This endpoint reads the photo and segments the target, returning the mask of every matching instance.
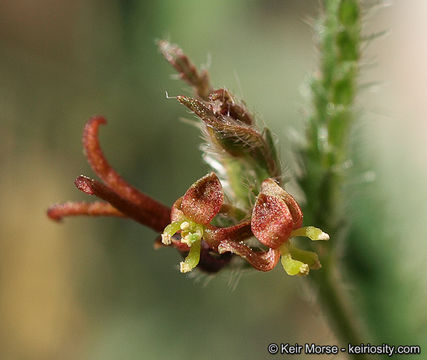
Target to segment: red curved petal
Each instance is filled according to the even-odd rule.
[[[221,184],[215,173],[211,173],[200,179],[189,188],[182,199],[181,208],[185,215],[197,223],[206,225],[210,223],[210,222],[220,210],[224,199]]]
[[[280,198],[285,202],[289,209],[291,213],[293,221],[293,230],[301,227],[303,223],[303,214],[301,209],[299,205],[293,197],[276,183],[273,179],[269,178],[269,179],[264,180],[261,186],[261,193],[272,196],[276,196]]]
[[[265,245],[271,248],[277,248],[290,238],[289,237],[293,228],[293,221],[291,213],[284,201],[277,197],[266,195],[262,193],[258,195],[256,203],[253,209],[251,224],[251,228],[253,233],[258,240]]]
[[[224,240],[231,240],[235,242],[242,241],[247,239],[253,236],[251,229],[251,225],[250,220],[245,220],[235,225],[228,227],[223,228],[211,227],[206,227],[204,234],[204,239],[209,246],[213,249],[216,250],[219,244]]]
[[[181,208],[182,201],[182,197],[181,197],[177,199],[172,206],[171,211],[171,215],[170,217],[172,222],[185,220],[185,216]]]
[[[220,253],[231,252],[238,255],[243,258],[247,261],[256,269],[260,271],[271,271],[277,264],[280,258],[280,254],[279,250],[271,249],[267,251],[255,251],[253,250],[242,242],[234,242],[229,240],[225,240],[220,243],[219,247]]]

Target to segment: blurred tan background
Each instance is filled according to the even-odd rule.
[[[307,107],[303,83],[316,66],[312,28],[306,23],[318,13],[317,0],[183,1],[90,0],[62,1],[0,0],[0,359],[132,359],[136,358],[205,359],[268,359],[266,348],[270,342],[332,343],[336,341],[304,280],[287,277],[279,268],[269,274],[223,272],[214,277],[198,274],[190,278],[177,272],[178,254],[171,249],[152,250],[155,233],[129,221],[118,219],[68,219],[59,225],[47,220],[44,210],[54,202],[86,198],[73,187],[73,181],[79,174],[93,175],[82,153],[81,134],[85,121],[94,114],[104,114],[110,123],[101,130],[101,143],[110,162],[133,184],[169,205],[208,170],[197,149],[200,140],[197,130],[177,120],[187,113],[172,99],[166,99],[165,90],[172,96],[188,92],[183,84],[169,78],[173,71],[158,53],[154,40],[165,37],[181,45],[197,64],[209,63],[213,84],[228,87],[247,102],[262,124],[267,124],[279,138],[285,163],[289,156],[291,134],[301,130]],[[357,151],[354,181],[354,200],[349,203],[356,227],[375,240],[361,236],[342,259],[353,264],[345,284],[355,298],[374,341],[417,342],[427,338],[425,305],[427,278],[423,275],[427,249],[424,225],[427,206],[426,184],[427,44],[427,3],[421,0],[397,1],[368,18],[365,34],[386,30],[390,33],[366,48],[361,83],[376,82],[361,93],[358,100]],[[383,222],[363,217],[368,202],[382,203],[376,214]],[[375,238],[377,231],[389,235]]]

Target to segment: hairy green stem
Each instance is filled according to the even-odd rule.
[[[357,345],[369,342],[361,336],[359,320],[350,307],[348,299],[343,292],[339,283],[331,270],[337,265],[330,257],[329,261],[324,259],[322,261],[322,271],[310,273],[310,277],[312,284],[316,289],[322,306],[326,311],[331,326],[338,338],[341,342],[341,346],[347,347],[347,344]],[[357,354],[356,355],[348,354],[348,356],[355,359],[364,360],[370,359],[367,355]]]
[[[350,303],[345,294],[340,288],[339,280],[334,276],[338,264],[335,260],[337,243],[345,240],[345,232],[346,222],[343,199],[345,197],[342,190],[345,179],[345,166],[347,159],[347,147],[353,116],[353,106],[359,68],[361,33],[360,7],[358,0],[324,0],[325,13],[323,21],[318,28],[321,62],[318,76],[312,80],[311,86],[313,110],[308,125],[306,145],[303,150],[301,156],[306,173],[300,179],[300,183],[310,204],[304,210],[305,219],[329,233],[331,237],[331,244],[316,245],[323,267],[321,271],[312,273],[310,277],[339,340],[344,344],[361,344],[365,339],[361,335],[358,317],[350,307]],[[363,360],[368,357],[356,354],[355,359]]]

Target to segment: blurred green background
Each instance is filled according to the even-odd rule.
[[[73,187],[73,181],[79,174],[93,175],[82,154],[81,135],[85,121],[94,114],[106,115],[109,125],[101,129],[101,144],[114,167],[134,185],[169,205],[208,170],[200,158],[198,130],[177,120],[190,115],[172,99],[166,99],[165,90],[171,96],[190,93],[185,85],[169,78],[173,71],[156,50],[155,39],[166,38],[181,45],[197,65],[209,63],[213,85],[230,89],[258,115],[259,124],[267,124],[279,138],[284,167],[292,170],[291,140],[300,133],[308,110],[304,82],[317,66],[312,29],[307,23],[318,14],[319,1],[279,0],[224,1],[48,0],[1,0],[0,7],[0,359],[218,359],[269,359],[266,348],[270,342],[337,343],[305,279],[287,277],[279,267],[270,273],[224,271],[213,277],[201,274],[183,276],[177,269],[179,255],[171,249],[152,250],[156,234],[133,222],[120,219],[67,219],[60,226],[46,219],[45,210],[50,204],[71,199],[88,199]],[[427,346],[427,318],[425,308],[427,281],[423,271],[427,253],[425,221],[427,207],[426,182],[427,44],[425,40],[427,4],[421,0],[396,0],[393,6],[384,8],[366,21],[366,34],[389,29],[390,33],[364,50],[364,64],[361,85],[376,81],[360,94],[357,106],[359,116],[354,137],[354,165],[348,191],[348,209],[353,225],[347,246],[343,251],[343,286],[349,291],[372,343],[417,344]]]

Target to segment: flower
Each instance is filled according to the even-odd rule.
[[[312,240],[329,240],[329,235],[317,228],[310,226],[306,227],[302,227],[303,219],[303,214],[298,204],[294,198],[277,184],[273,179],[269,178],[262,182],[260,194],[257,197],[256,203],[253,209],[251,225],[252,232],[259,241],[266,246],[273,249],[279,249],[282,256],[282,264],[286,272],[290,275],[307,275],[310,269],[317,269],[321,266],[316,253],[295,248],[289,241],[290,237],[300,236],[304,236],[308,237]]]
[[[162,244],[169,245],[182,246],[183,244],[189,247],[188,255],[180,265],[180,272],[189,272],[199,264],[202,243],[206,245],[211,251],[220,255],[229,252],[236,254],[247,260],[255,268],[262,271],[271,270],[277,263],[278,257],[275,250],[264,252],[255,252],[242,242],[253,236],[248,219],[227,227],[214,226],[212,222],[218,214],[222,214],[230,218],[235,210],[231,204],[224,204],[224,197],[220,181],[215,173],[210,173],[197,181],[189,188],[185,194],[174,203],[171,213],[171,222],[164,230],[162,234]],[[180,239],[173,241],[173,236],[179,232]]]
[[[167,226],[162,235],[162,240],[163,244],[167,245],[171,244],[172,236],[179,231],[181,232],[181,242],[190,247],[190,251],[184,262],[180,262],[180,272],[187,272],[196,267],[200,260],[201,244],[205,229],[217,214],[220,210],[224,199],[220,182],[215,174],[211,173],[200,179],[189,188],[183,197],[179,198],[172,207],[171,218],[172,223]]]

